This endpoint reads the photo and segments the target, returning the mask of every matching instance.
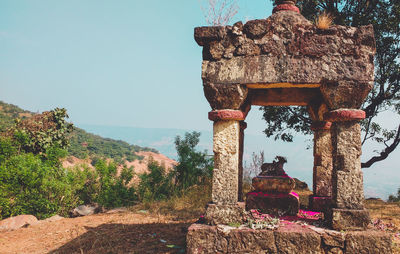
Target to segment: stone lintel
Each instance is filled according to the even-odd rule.
[[[205,221],[206,219],[207,224],[212,225],[217,225],[221,224],[226,225],[233,223],[243,223],[244,215],[244,203],[242,202],[237,202],[237,204],[231,205],[221,205],[210,203],[206,206]]]
[[[327,218],[331,224],[331,227],[335,230],[365,230],[370,222],[369,212],[365,209],[360,210],[352,209],[340,209],[334,208],[327,214]]]
[[[321,95],[318,88],[272,88],[270,89],[257,89],[251,91],[251,101],[252,105],[265,106],[289,106],[293,105],[304,106],[308,106],[309,102],[317,98],[321,97]]]
[[[246,117],[245,113],[239,110],[231,110],[225,109],[227,110],[217,110],[209,112],[208,115],[209,120],[214,121],[219,121],[223,120],[228,121],[230,120],[243,121]]]
[[[324,116],[324,120],[327,121],[335,122],[352,121],[358,121],[364,119],[365,119],[366,115],[365,111],[356,109],[338,109],[325,113]]]
[[[288,83],[258,83],[254,84],[246,84],[247,89],[248,88],[255,89],[261,89],[280,88],[318,88],[322,85],[320,84],[306,84]]]
[[[314,131],[323,130],[330,130],[332,124],[331,122],[323,121],[316,121],[311,124],[310,129]]]
[[[189,227],[187,237],[187,254],[208,253],[274,253],[341,253],[345,254],[366,253],[393,253],[391,248],[392,242],[391,235],[387,233],[369,230],[367,231],[351,231],[343,232],[318,228],[310,229],[302,227],[299,225],[281,227],[276,230],[254,230],[247,228],[238,228],[226,226],[212,226],[201,224],[193,224]]]

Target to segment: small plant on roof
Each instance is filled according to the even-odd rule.
[[[329,29],[329,28],[332,24],[334,19],[333,15],[329,13],[324,12],[318,16],[315,20],[316,27],[322,30]]]

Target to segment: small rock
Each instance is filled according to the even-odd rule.
[[[14,230],[31,225],[34,225],[39,223],[38,219],[35,216],[31,215],[18,215],[20,216],[10,217],[1,221],[0,222],[0,232],[3,231],[10,231]]]
[[[121,208],[115,208],[108,211],[106,213],[110,214],[117,213],[127,212],[128,210],[128,209],[124,207],[119,207]]]
[[[55,215],[51,217],[44,220],[42,221],[47,222],[53,222],[58,221],[64,218],[64,217],[57,215]]]
[[[76,217],[81,216],[85,216],[94,214],[99,212],[102,209],[96,204],[92,204],[94,205],[81,205],[76,208],[72,211],[72,216]]]

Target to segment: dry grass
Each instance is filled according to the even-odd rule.
[[[211,184],[205,184],[203,185],[196,185],[191,187],[182,194],[176,195],[165,201],[149,202],[138,205],[132,208],[135,211],[144,210],[148,211],[153,214],[158,214],[164,216],[171,216],[175,220],[192,220],[198,218],[205,213],[205,205],[211,201]]]
[[[318,16],[315,21],[315,24],[319,29],[324,30],[329,29],[333,22],[334,18],[330,13],[323,12],[323,13]]]
[[[394,203],[388,203],[378,199],[379,200],[366,200],[365,205],[369,210],[372,221],[380,220],[378,224],[384,228],[380,229],[387,232],[394,233],[393,242],[393,253],[400,253],[400,202]]]

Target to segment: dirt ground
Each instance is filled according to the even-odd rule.
[[[45,222],[32,226],[9,232],[0,233],[0,253],[4,254],[19,253],[80,253],[185,253],[185,238],[188,226],[195,221],[174,221],[165,216],[144,214],[139,212],[124,212],[115,214],[99,214],[90,216],[75,218],[65,218],[55,222]]]
[[[185,253],[185,238],[189,225],[195,221],[195,212],[189,213],[193,216],[184,216],[183,218],[191,217],[193,219],[184,219],[178,220],[176,215],[169,215],[151,214],[143,210],[127,211],[121,213],[107,214],[108,213],[75,218],[66,218],[53,222],[43,222],[39,224],[9,232],[0,233],[0,254],[23,253],[76,253],[80,254],[88,253]],[[400,205],[381,201],[366,201],[366,207],[370,209],[371,219],[376,222],[375,228],[394,234],[393,241],[393,253],[400,253]]]

